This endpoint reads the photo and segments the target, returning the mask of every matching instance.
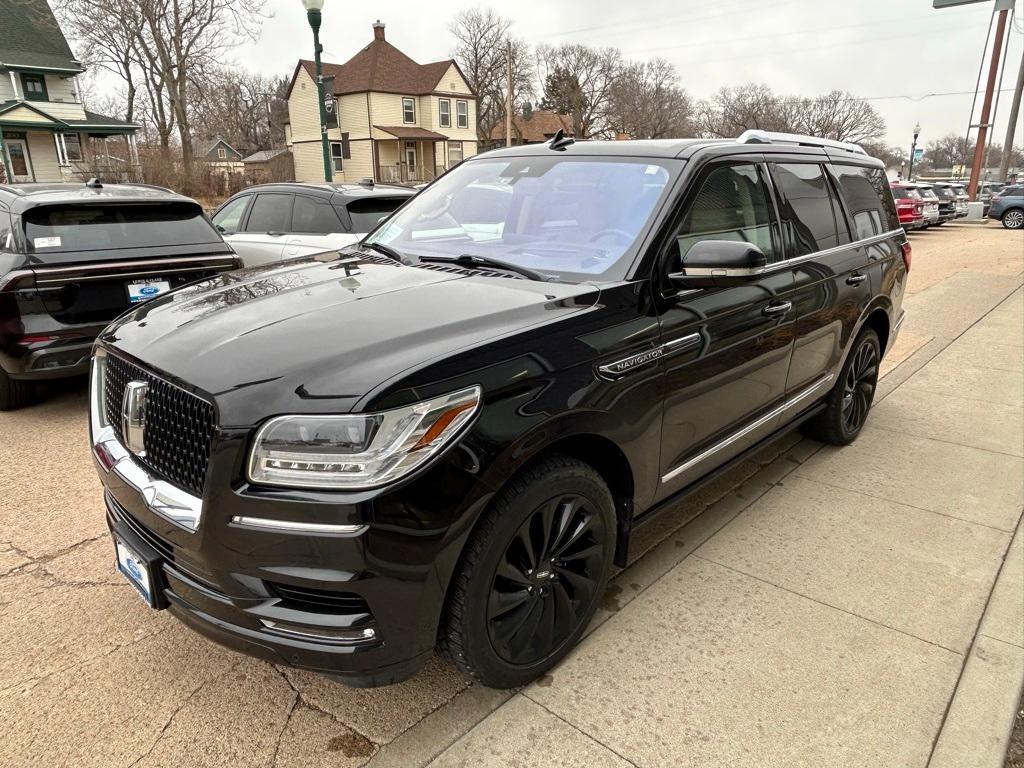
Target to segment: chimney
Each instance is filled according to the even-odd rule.
[[[375,40],[379,40],[381,41],[385,40],[385,25],[379,19],[372,24],[374,35]]]

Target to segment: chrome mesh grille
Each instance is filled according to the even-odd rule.
[[[144,444],[145,456],[136,459],[173,484],[198,496],[202,495],[215,428],[215,416],[212,404],[152,374],[138,366],[109,354],[106,360],[104,399],[107,419],[119,441],[125,444],[122,427],[121,408],[126,386],[130,381],[145,381],[149,385],[146,402]]]

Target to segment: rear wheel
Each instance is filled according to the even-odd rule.
[[[1024,210],[1015,208],[1005,211],[1001,218],[1002,225],[1008,229],[1021,229],[1024,225]]]
[[[880,344],[876,331],[866,327],[856,338],[836,384],[826,400],[826,407],[824,411],[804,424],[802,428],[805,434],[822,442],[835,445],[846,445],[853,442],[859,434],[865,423],[870,409],[877,384],[880,359]]]
[[[28,404],[31,400],[34,388],[30,382],[13,379],[5,372],[0,369],[0,411],[14,410]]]
[[[569,457],[551,456],[528,468],[500,492],[472,534],[451,586],[439,640],[440,651],[460,670],[488,686],[502,688],[521,686],[549,670],[576,644],[594,614],[610,573],[616,527],[613,499],[604,481],[592,467]]]

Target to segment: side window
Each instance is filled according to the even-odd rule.
[[[815,164],[778,164],[773,166],[773,177],[780,194],[780,220],[792,249],[791,257],[796,257],[835,247],[848,241],[849,235],[840,210],[833,200],[822,166]]]
[[[306,233],[323,234],[343,232],[344,229],[334,209],[328,201],[302,195],[296,195],[294,204],[291,231],[298,233]]]
[[[219,211],[215,215],[212,220],[222,233],[227,234],[233,234],[239,230],[242,217],[251,199],[251,195],[243,195],[229,202]]]
[[[448,99],[440,99],[438,103],[439,107],[439,123],[440,127],[451,127],[451,101]]]
[[[853,221],[855,239],[865,239],[900,227],[892,194],[883,170],[875,168],[841,165],[834,165],[840,188]]]
[[[293,194],[266,193],[257,195],[246,225],[246,232],[289,232]]]
[[[779,258],[773,241],[769,197],[764,180],[755,164],[735,164],[715,167],[700,182],[699,188],[680,225],[676,236],[681,259],[696,242],[710,239],[744,241],[757,246],[771,263]]]
[[[469,128],[468,105],[468,101],[460,100],[456,102],[457,120],[457,128]]]
[[[415,123],[415,99],[406,97],[402,99],[403,119],[403,123]]]

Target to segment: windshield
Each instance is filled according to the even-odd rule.
[[[40,207],[27,210],[23,216],[25,232],[31,251],[38,253],[63,252],[193,244],[221,243],[222,238],[203,216],[202,209],[196,204],[181,201],[155,204],[91,205],[61,205]]]
[[[465,162],[421,192],[418,196],[366,239],[421,258],[452,259],[467,255],[498,260],[539,272],[546,278],[574,282],[599,279],[622,279],[630,262],[626,257],[651,219],[679,162],[641,158],[563,157],[554,154],[548,157],[487,158]]]

